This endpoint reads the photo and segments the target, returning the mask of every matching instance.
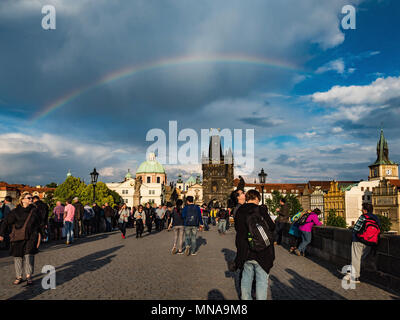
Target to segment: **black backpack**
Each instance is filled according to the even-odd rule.
[[[257,252],[263,251],[268,248],[271,244],[272,235],[270,231],[267,223],[263,217],[261,216],[259,206],[254,212],[247,217],[248,239],[250,250]]]
[[[199,224],[198,214],[197,207],[194,205],[189,205],[187,209],[186,218],[185,217],[186,226],[198,226]]]
[[[311,213],[305,213],[307,214],[303,214],[297,221],[297,225],[300,226],[304,225],[306,222],[310,214]]]

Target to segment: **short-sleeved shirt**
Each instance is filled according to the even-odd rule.
[[[74,220],[75,211],[75,207],[73,205],[69,204],[64,208],[64,212],[67,214],[65,219],[64,220],[69,222],[73,222]]]

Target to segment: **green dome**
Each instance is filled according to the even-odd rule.
[[[130,172],[130,169],[128,169],[128,172],[125,176],[126,179],[132,179],[132,176]]]
[[[155,155],[151,153],[148,160],[143,162],[139,167],[136,173],[136,174],[147,173],[161,173],[165,174],[165,171],[162,165],[155,159]]]
[[[185,183],[185,184],[190,185],[192,185],[196,183],[196,179],[192,176],[190,176],[190,177]]]

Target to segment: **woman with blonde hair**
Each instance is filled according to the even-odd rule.
[[[16,280],[12,283],[18,286],[22,281],[23,264],[24,264],[27,283],[28,285],[32,285],[32,275],[34,272],[34,256],[38,251],[41,239],[40,234],[40,220],[38,212],[32,201],[32,196],[29,192],[25,192],[20,196],[18,206],[13,210],[10,213],[6,218],[0,229],[0,241],[4,241],[4,236],[8,229],[12,227],[12,231],[10,235],[10,255],[14,257],[14,261],[16,274]]]

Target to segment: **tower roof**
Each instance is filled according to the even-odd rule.
[[[390,161],[389,156],[389,150],[387,141],[384,136],[383,129],[381,129],[380,138],[377,144],[377,160],[372,164],[374,165],[391,164],[395,164],[394,162]]]

